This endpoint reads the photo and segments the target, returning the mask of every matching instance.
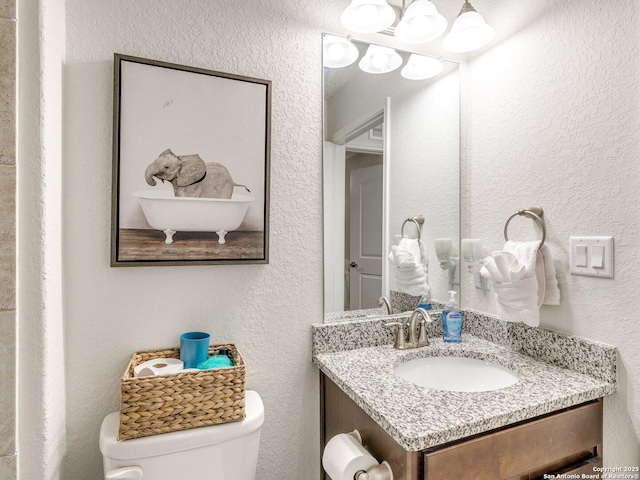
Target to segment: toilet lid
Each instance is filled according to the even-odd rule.
[[[247,435],[259,429],[264,421],[264,407],[261,399],[257,392],[246,390],[245,407],[246,418],[241,421],[161,434],[122,441],[117,440],[119,424],[119,412],[115,412],[106,416],[101,427],[99,444],[101,453],[106,457],[117,460],[129,460],[169,454],[224,442]]]

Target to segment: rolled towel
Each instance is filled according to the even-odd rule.
[[[546,244],[542,246],[539,254],[543,261],[544,265],[545,287],[543,302],[544,305],[560,305],[560,292],[554,263],[550,248]]]
[[[536,296],[530,293],[535,292],[537,288],[537,281],[535,277],[527,277],[515,282],[507,283],[494,283],[493,285],[496,293],[498,317],[503,320],[513,322],[522,322],[532,327],[538,327],[540,322],[539,315],[539,307],[537,304]]]
[[[413,255],[409,252],[403,249],[401,249],[397,246],[393,246],[388,256],[390,263],[395,267],[399,269],[411,269],[415,268],[416,264]]]
[[[423,282],[419,284],[406,284],[400,281],[396,281],[396,287],[398,291],[405,293],[412,296],[421,296],[427,294],[429,290],[427,283]]]
[[[424,269],[422,265],[418,265],[411,269],[407,268],[400,269],[394,268],[394,273],[396,278],[403,281],[411,281],[415,279],[421,279],[422,281],[426,281],[426,274]]]
[[[559,305],[560,301],[560,295],[554,262],[549,246],[545,244],[540,247],[540,241],[528,242],[519,242],[507,241],[503,249],[512,253],[523,263],[528,271],[533,270],[538,282],[538,305]]]
[[[420,296],[428,293],[427,276],[426,265],[424,261],[421,246],[417,239],[402,238],[397,246],[393,246],[388,256],[388,258],[393,267],[395,279],[395,286],[398,291],[414,296]]]
[[[535,252],[531,252],[529,248],[523,248],[515,253],[505,251],[495,252],[485,260],[479,272],[482,276],[489,279],[493,284],[496,296],[498,316],[503,320],[513,322],[523,322],[530,326],[539,326],[538,280],[535,274]]]
[[[421,251],[420,244],[418,239],[402,238],[397,248],[407,251],[413,256],[415,264],[424,264]]]
[[[483,276],[491,280],[495,283],[507,283],[525,278],[526,270],[524,267],[514,255],[508,252],[495,252],[492,256],[487,257],[484,262],[480,272]],[[484,268],[485,273],[482,272]]]

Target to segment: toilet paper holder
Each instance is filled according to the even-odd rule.
[[[354,480],[393,480],[393,473],[389,464],[385,460],[383,462],[366,470],[367,471],[361,470],[355,473]],[[358,430],[355,430],[347,434],[355,438],[362,445],[362,438]]]

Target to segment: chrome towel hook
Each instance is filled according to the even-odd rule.
[[[508,227],[511,221],[514,217],[518,215],[533,219],[535,221],[536,221],[541,228],[542,232],[542,237],[539,249],[544,245],[546,238],[546,226],[544,218],[544,212],[542,208],[538,206],[534,206],[527,209],[521,209],[516,213],[510,216],[506,222],[504,229],[504,235],[505,241],[509,241],[508,234]]]
[[[422,226],[424,223],[425,219],[423,215],[419,215],[407,218],[403,223],[401,229],[401,238],[404,238],[404,228],[407,223],[410,222],[414,223],[417,229],[417,237],[419,244],[421,244]]]

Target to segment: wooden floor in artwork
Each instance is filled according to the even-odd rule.
[[[165,244],[165,233],[156,230],[140,229],[119,229],[119,261],[145,261],[156,260],[160,261],[201,260],[259,260],[264,259],[264,231],[237,231],[226,233],[226,243],[222,245],[218,243],[218,235],[212,232],[178,232],[174,235],[172,244]]]

